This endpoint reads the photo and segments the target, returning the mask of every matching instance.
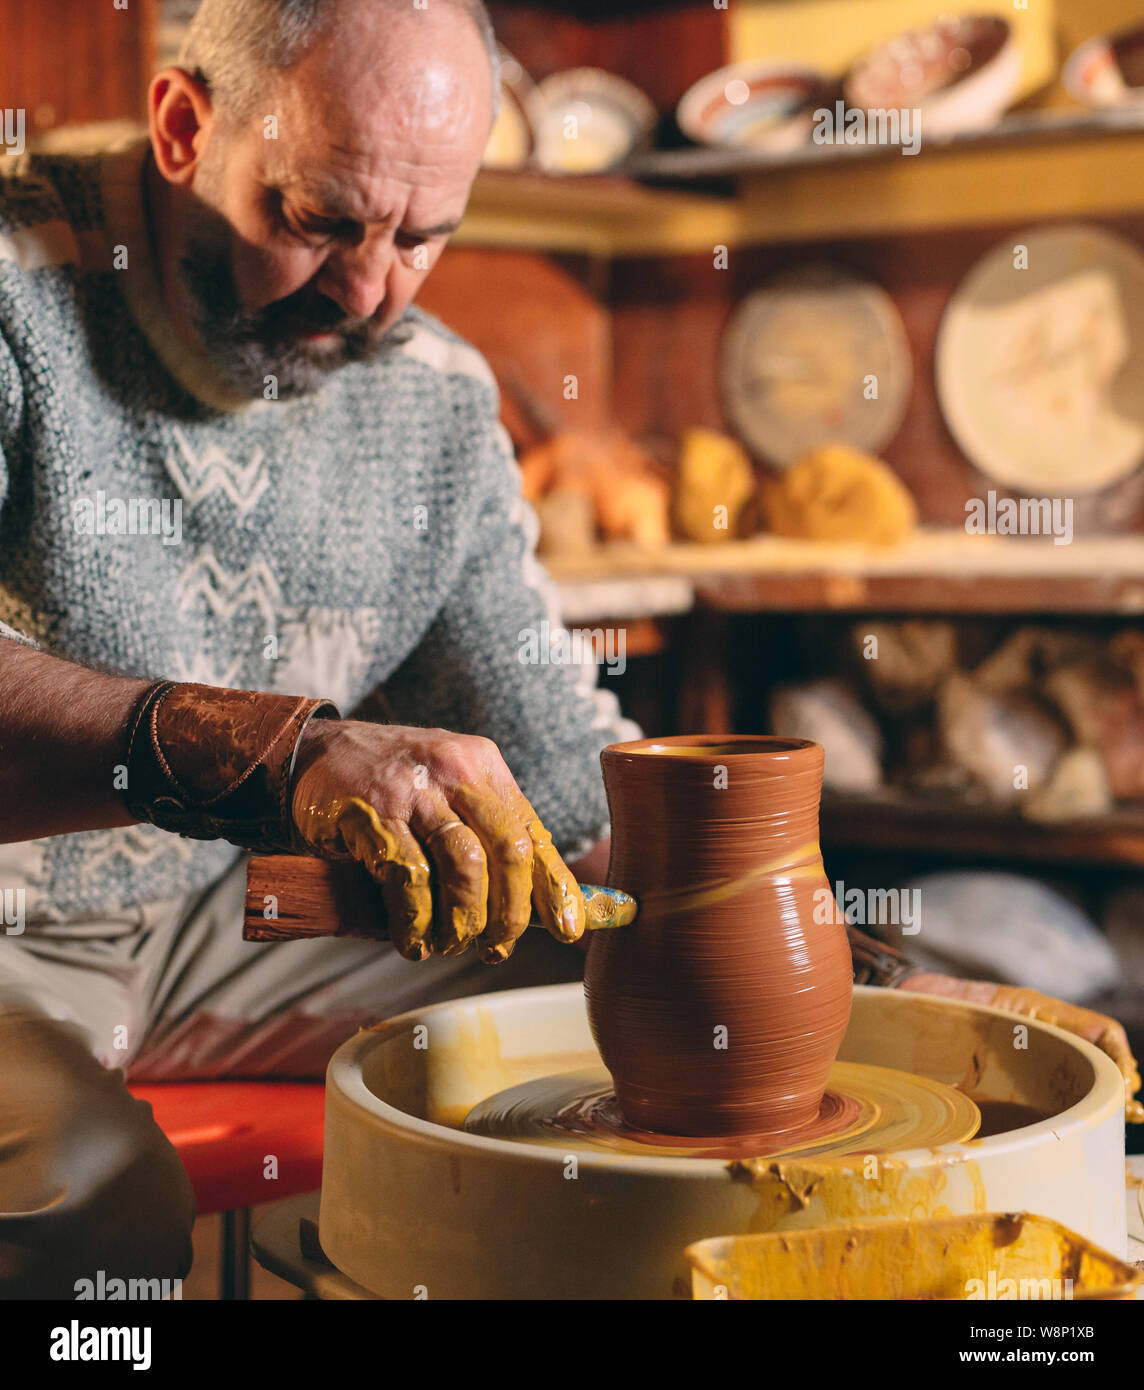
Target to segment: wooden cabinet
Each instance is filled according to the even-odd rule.
[[[64,124],[143,117],[145,98],[152,67],[157,0],[74,0],[0,0],[0,107],[26,109],[28,139]]]

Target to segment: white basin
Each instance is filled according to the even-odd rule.
[[[704,1237],[845,1223],[851,1220],[1021,1210],[1052,1218],[1119,1257],[1126,1253],[1123,1083],[1114,1063],[1094,1047],[1053,1027],[995,1010],[934,997],[858,986],[840,1058],[915,1072],[984,1098],[1028,1105],[1051,1117],[1008,1133],[944,1147],[840,1158],[755,1160],[749,1170],[722,1160],[631,1156],[570,1146],[568,1152],[460,1132],[458,1128],[471,1106],[508,1086],[549,1074],[601,1065],[589,1031],[580,984],[488,994],[415,1011],[360,1033],[337,1050],[328,1070],[320,1239],[327,1257],[347,1276],[385,1298],[634,1298],[688,1296],[691,1283],[683,1248]]]

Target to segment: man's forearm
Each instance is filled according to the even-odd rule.
[[[133,819],[115,782],[115,767],[122,765],[130,716],[151,682],[98,673],[0,637],[0,842],[11,842],[73,832],[132,824]]]

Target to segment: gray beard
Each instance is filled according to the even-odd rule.
[[[227,222],[200,202],[196,209],[184,253],[177,266],[190,317],[203,348],[222,378],[239,394],[253,398],[289,398],[316,391],[335,372],[352,363],[367,363],[382,360],[412,336],[414,326],[402,320],[380,335],[371,323],[347,319],[335,303],[308,286],[255,312],[243,309],[234,281],[230,255],[231,234]],[[302,337],[304,331],[327,331],[337,335],[339,342],[319,348]]]

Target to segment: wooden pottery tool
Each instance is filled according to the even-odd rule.
[[[303,856],[255,856],[248,863],[243,939],[256,942],[294,940],[326,936],[336,936],[380,940],[387,939],[386,914],[380,886],[358,862],[331,861]],[[637,905],[634,899],[620,890],[592,885],[580,885],[586,908],[588,931],[593,931],[628,925],[636,919]]]

